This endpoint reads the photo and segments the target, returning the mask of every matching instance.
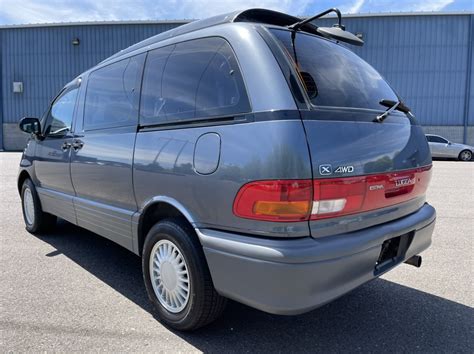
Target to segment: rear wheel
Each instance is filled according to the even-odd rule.
[[[459,155],[459,160],[464,161],[470,161],[472,158],[472,152],[469,150],[463,150]]]
[[[27,232],[38,233],[50,230],[56,225],[56,216],[46,213],[42,210],[39,198],[34,185],[30,179],[26,179],[23,184],[21,192],[23,215]]]
[[[226,300],[215,291],[202,248],[192,228],[185,221],[178,219],[166,219],[153,226],[146,237],[142,260],[142,268],[146,289],[150,300],[153,304],[160,321],[173,328],[180,330],[194,330],[215,320],[222,312],[225,306]]]

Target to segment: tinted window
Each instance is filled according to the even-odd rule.
[[[72,120],[78,91],[78,88],[77,88],[64,92],[59,98],[58,97],[52,105],[47,119],[48,119],[47,127],[45,133],[46,135],[51,136],[63,136],[68,133],[71,129]]]
[[[163,112],[164,101],[162,93],[162,82],[163,74],[166,62],[174,47],[175,46],[167,46],[169,47],[160,48],[149,52],[146,62],[143,79],[142,96],[140,112],[141,112],[140,124],[155,123],[161,116],[164,120],[164,110]]]
[[[316,36],[300,33],[296,34],[293,48],[290,31],[272,29],[271,31],[283,45],[287,52],[297,64],[302,82],[313,104],[321,106],[366,108],[371,109],[385,110],[387,109],[378,103],[383,99],[398,101],[398,97],[377,71],[355,54],[342,46]]]
[[[436,136],[427,136],[429,142],[442,143],[448,143],[448,141],[443,138]]]
[[[138,107],[142,65],[144,56],[138,56],[129,59],[123,60],[99,69],[91,73],[88,80],[84,116],[84,130],[90,130],[104,128],[116,127],[136,124],[138,116]]]
[[[200,119],[204,117],[212,117],[229,115],[248,112],[250,108],[242,77],[232,50],[227,42],[219,38],[208,38],[180,43],[175,46],[162,48],[150,52],[146,64],[143,83],[141,114],[141,124]]]

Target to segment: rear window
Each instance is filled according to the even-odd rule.
[[[385,110],[386,108],[378,103],[383,99],[398,101],[395,93],[378,72],[367,63],[351,51],[333,42],[311,35],[297,32],[293,45],[290,31],[274,29],[269,29],[283,46],[288,54],[296,64],[303,84],[312,103],[317,106],[346,107]]]

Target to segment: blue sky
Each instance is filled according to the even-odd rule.
[[[137,0],[133,1],[121,0],[0,0],[0,25],[13,24],[89,21],[132,20],[193,19],[197,19],[231,11],[253,7],[267,8],[282,11],[294,15],[310,15],[331,7],[339,7],[343,13],[395,12],[418,11],[474,11],[474,0],[422,0],[418,1],[398,0],[335,0],[331,1],[325,0],[226,0]]]

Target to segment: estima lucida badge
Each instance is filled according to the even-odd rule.
[[[399,179],[395,181],[395,186],[398,187],[406,186],[415,184],[417,179],[413,178],[406,177],[406,178]]]

